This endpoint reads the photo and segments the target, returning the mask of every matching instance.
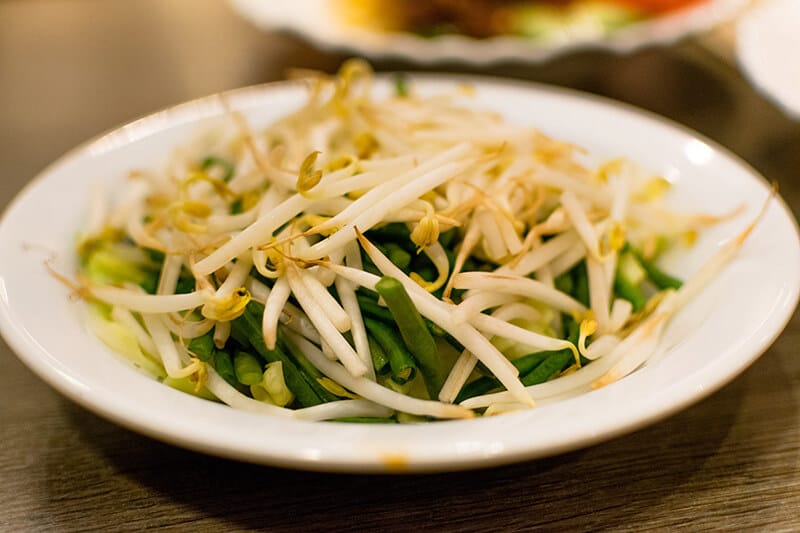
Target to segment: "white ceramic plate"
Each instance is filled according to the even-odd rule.
[[[788,114],[796,119],[800,120],[800,62],[790,59],[800,46],[800,3],[796,0],[764,0],[746,13],[737,25],[736,36],[736,57],[744,73],[762,93],[769,97]]]
[[[579,32],[562,31],[547,40],[512,37],[498,37],[487,39],[476,39],[459,35],[447,35],[435,38],[425,38],[408,33],[376,31],[345,24],[336,16],[334,2],[330,0],[294,0],[290,2],[278,2],[270,0],[230,0],[232,7],[245,18],[264,30],[286,30],[297,34],[323,48],[342,50],[372,58],[393,57],[420,63],[454,61],[479,65],[508,60],[536,63],[579,49],[602,49],[622,53],[630,52],[645,45],[668,44],[688,35],[707,30],[733,17],[742,7],[744,0],[709,0],[702,4],[633,24],[606,34],[584,28]]]
[[[74,269],[72,246],[87,205],[87,188],[96,180],[120,181],[130,169],[162,164],[172,148],[223,114],[218,98],[210,97],[175,107],[124,126],[67,154],[36,178],[9,207],[0,224],[0,331],[25,364],[59,391],[89,409],[124,426],[171,443],[212,454],[268,464],[328,471],[442,470],[474,468],[554,454],[606,440],[662,418],[702,398],[731,380],[764,352],[786,324],[798,301],[800,250],[796,223],[780,199],[771,202],[767,215],[733,263],[668,328],[657,360],[617,383],[577,398],[494,418],[399,426],[317,423],[281,420],[239,411],[175,391],[139,373],[88,333],[82,321],[81,305],[45,269],[43,260],[54,253],[56,269],[68,273]],[[692,250],[670,259],[672,270],[685,277],[710,256],[721,241],[742,229],[762,205],[770,190],[763,179],[734,156],[696,134],[642,111],[586,95],[542,86],[473,79],[477,91],[471,105],[494,109],[516,122],[536,126],[548,134],[582,144],[601,157],[626,155],[675,182],[670,199],[684,209],[721,213],[744,203],[746,214],[704,233]],[[279,83],[230,92],[231,106],[244,112],[254,126],[263,125],[302,103],[306,95],[299,84]],[[414,89],[424,93],[450,91],[467,78],[418,77]],[[390,82],[380,82],[377,90],[390,91]]]

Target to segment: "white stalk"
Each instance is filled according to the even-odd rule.
[[[111,312],[111,316],[114,321],[118,322],[129,329],[133,333],[142,349],[146,354],[159,361],[157,348],[149,334],[129,310],[119,306],[113,306]]]
[[[589,290],[589,295],[590,305],[597,323],[598,332],[603,333],[609,331],[610,327],[610,304],[609,300],[610,288],[607,283],[607,279],[603,265],[592,256],[588,256],[586,262]]]
[[[476,357],[468,351],[464,350],[456,361],[439,393],[438,399],[443,402],[452,404],[472,373],[478,361]]]
[[[556,278],[569,271],[587,256],[586,249],[581,242],[575,245],[575,246],[552,261],[550,265],[552,275]]]
[[[452,320],[457,323],[470,320],[472,316],[485,310],[515,301],[518,297],[509,294],[489,292],[477,292],[458,304],[452,314]]]
[[[465,167],[465,163],[448,163],[393,191],[386,191],[386,196],[372,204],[367,204],[359,207],[367,207],[361,213],[343,226],[337,232],[312,246],[310,250],[301,257],[305,259],[316,259],[329,254],[332,250],[342,247],[355,239],[354,229],[366,231],[381,221],[386,214],[397,207],[401,207],[463,171]],[[351,207],[365,200],[370,193],[357,200]],[[336,217],[328,221],[333,222]],[[371,192],[379,188],[375,188]]]
[[[351,330],[356,351],[367,369],[366,377],[376,380],[366,329],[360,307],[358,303],[354,284],[348,280],[336,276],[335,284],[343,307],[351,319]],[[347,265],[355,268],[362,268],[360,252],[357,243],[353,242],[348,245],[345,251]]]
[[[516,319],[523,319],[533,321],[541,320],[541,313],[533,306],[520,302],[512,302],[501,306],[491,313],[491,316],[499,320],[506,322]]]
[[[508,273],[517,275],[526,276],[544,266],[549,264],[555,259],[565,253],[574,248],[579,239],[578,235],[573,231],[566,231],[528,252],[514,265],[504,265],[496,270],[497,273]]]
[[[183,264],[183,260],[182,256],[173,254],[166,254],[162,266],[156,293],[161,295],[170,294],[174,294],[177,286]]]
[[[155,345],[157,353],[160,358],[167,373],[170,377],[177,378],[186,377],[187,374],[183,371],[184,365],[182,360],[170,333],[161,316],[152,314],[142,314],[142,318],[152,340]]]
[[[275,230],[302,212],[312,201],[296,193],[271,210],[267,212],[254,223],[225,243],[209,255],[195,264],[195,271],[201,275],[208,275],[219,269],[236,257],[251,248],[268,242]]]
[[[574,345],[569,341],[537,333],[491,316],[480,313],[471,318],[471,324],[480,331],[490,336],[495,335],[517,342],[538,350],[559,350],[567,348],[574,350]]]
[[[620,338],[615,335],[608,334],[597,337],[586,349],[583,355],[588,359],[595,360],[608,354],[619,344]]]
[[[632,314],[633,308],[631,302],[618,298],[613,301],[610,316],[610,327],[609,325],[610,332],[616,332],[622,329],[630,318]]]
[[[327,359],[318,348],[302,337],[290,333],[292,340],[305,355],[313,365],[330,378],[351,391],[371,401],[398,411],[424,416],[432,416],[438,418],[470,418],[474,416],[473,411],[449,404],[427,400],[418,399],[395,392],[376,383],[365,377],[355,377],[349,373],[340,365]]]
[[[165,323],[170,331],[177,336],[186,339],[192,339],[204,335],[214,327],[215,321],[205,318],[201,320],[191,320],[186,316],[184,316],[179,313],[168,313],[166,317]],[[192,313],[184,313],[188,315]]]
[[[203,305],[206,294],[201,291],[197,291],[185,294],[153,295],[127,289],[109,286],[91,285],[87,288],[92,297],[109,304],[122,306],[132,311],[144,313],[167,313],[193,309]]]
[[[299,275],[300,279],[320,308],[324,309],[328,318],[338,331],[343,333],[350,330],[352,325],[349,314],[343,309],[341,305],[327,290],[317,277],[305,270],[301,269],[294,269]]]
[[[282,312],[291,294],[291,290],[289,286],[287,278],[284,276],[278,279],[266,298],[264,312],[262,319],[262,333],[266,347],[271,350],[275,348],[277,339],[277,329],[279,320]]]
[[[234,290],[243,286],[249,276],[250,271],[253,265],[251,254],[246,253],[240,256],[229,271],[225,280],[216,291],[214,298],[219,299],[224,298],[232,294]]]
[[[345,400],[334,401],[295,410],[295,418],[302,420],[315,421],[349,417],[387,417],[393,415],[393,410],[384,406],[371,401],[360,399],[349,399]]]
[[[500,292],[533,299],[549,305],[558,310],[567,313],[575,313],[582,314],[586,312],[586,307],[570,296],[541,282],[522,276],[507,275],[484,272],[464,272],[455,276],[453,287],[461,289],[473,289]]]
[[[564,191],[561,196],[561,203],[566,213],[589,253],[589,256],[601,262],[601,257],[598,238],[594,228],[578,198],[572,191]]]
[[[335,327],[327,313],[320,305],[303,281],[298,268],[293,265],[288,265],[286,275],[289,284],[295,297],[324,341],[328,343],[344,366],[352,376],[362,376],[367,373],[367,368],[347,341]]]

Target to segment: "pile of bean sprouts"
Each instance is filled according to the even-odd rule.
[[[664,206],[670,182],[622,158],[591,166],[583,149],[469,104],[469,87],[456,87],[447,94],[419,97],[412,84],[400,81],[393,95],[376,98],[370,68],[361,61],[347,61],[337,76],[309,75],[307,103],[257,132],[239,112],[228,111],[228,124],[181,147],[163,168],[133,170],[122,193],[111,194],[97,185],[79,245],[84,257],[103,245],[131,264],[156,263],[158,283],[148,292],[135,282],[106,280],[79,273],[80,290],[86,298],[105,307],[109,321],[126,332],[165,380],[190,380],[194,387],[235,408],[285,417],[320,420],[354,417],[390,417],[398,413],[440,419],[504,413],[587,392],[620,379],[644,364],[657,349],[662,331],[672,316],[713,278],[734,255],[753,226],[724,245],[681,288],[649,289],[647,304],[638,310],[613,288],[621,254],[628,246],[653,259],[666,246],[690,246],[699,231],[722,218],[677,212]],[[340,391],[336,400],[309,407],[291,407],[291,390],[283,402],[268,394],[257,395],[222,378],[218,369],[191,351],[191,340],[210,334],[219,349],[230,342],[231,325],[254,301],[263,304],[260,325],[264,346],[273,350],[284,333],[326,379],[326,387]],[[358,291],[372,291],[384,275],[399,280],[419,314],[445,333],[438,341],[448,376],[435,398],[419,387],[402,390],[387,383],[375,370]],[[390,224],[406,227],[416,256],[428,259],[433,276],[402,269],[368,235]],[[545,382],[525,387],[513,362],[522,354],[569,349],[574,361]],[[588,302],[559,289],[556,282],[583,262],[588,280]],[[460,390],[476,376],[490,376],[498,382],[497,391],[456,402]],[[567,339],[565,319],[580,325],[578,342]],[[188,272],[193,282],[189,290],[178,291],[179,279]],[[201,165],[208,153],[226,163]],[[269,391],[286,388],[279,374]],[[441,236],[455,236],[444,246]]]

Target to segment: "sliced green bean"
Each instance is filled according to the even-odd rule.
[[[409,95],[409,90],[405,75],[399,74],[394,76],[394,84],[395,94],[397,97],[404,98]]]
[[[404,223],[392,222],[369,230],[366,235],[372,242],[394,242],[401,243],[406,241],[410,242],[410,231]]]
[[[632,283],[623,275],[618,272],[614,280],[614,292],[616,296],[628,301],[632,304],[633,310],[635,312],[639,311],[645,306],[647,299],[644,293],[640,287]]]
[[[372,336],[368,335],[368,342],[373,366],[377,374],[382,374],[388,371],[389,359],[382,347]]]
[[[380,321],[368,317],[364,317],[364,322],[369,334],[380,346],[383,350],[388,360],[391,371],[391,379],[398,383],[403,384],[411,380],[415,376],[417,364],[411,353],[407,348],[402,338],[394,328]]]
[[[456,398],[455,403],[458,403],[466,399],[488,393],[500,387],[501,383],[496,378],[488,376],[482,376],[464,385]],[[547,358],[552,352],[545,351],[528,354],[511,362],[517,369],[520,376],[524,375],[530,372]]]
[[[440,233],[438,241],[442,246],[445,250],[452,250],[455,246],[455,240],[459,237],[459,232],[458,228],[452,228],[444,232]]]
[[[570,349],[560,350],[549,354],[548,358],[526,375],[521,377],[521,382],[526,386],[534,385],[546,382],[560,372],[567,368],[574,360],[574,355]]]
[[[240,197],[231,202],[229,209],[229,213],[233,215],[240,214],[244,212],[243,200]]]
[[[258,358],[251,354],[243,351],[238,351],[234,354],[233,361],[234,371],[238,382],[244,385],[254,385],[260,382],[263,377],[263,366],[261,362]]]
[[[574,286],[574,291],[572,295],[575,298],[585,306],[590,307],[589,287],[588,276],[585,261],[583,261],[573,268],[572,273],[574,281],[573,288]]]
[[[311,406],[323,403],[320,397],[302,376],[300,371],[292,360],[281,350],[277,347],[269,350],[264,343],[261,327],[261,321],[259,317],[263,312],[263,305],[256,302],[251,301],[243,314],[231,322],[232,326],[231,334],[237,337],[243,337],[250,346],[262,357],[268,362],[281,361],[283,365],[284,378],[289,389],[295,396],[301,406]]]
[[[358,302],[361,310],[364,315],[374,318],[388,324],[395,324],[395,320],[390,310],[386,307],[379,305],[376,298],[371,298],[360,291],[357,295]],[[423,318],[424,323],[432,335],[439,337],[450,337],[444,330],[434,323],[427,319]]]
[[[190,293],[194,291],[196,287],[196,282],[194,278],[187,272],[187,276],[181,275],[178,280],[175,292],[177,294],[186,294]]]
[[[213,360],[214,361],[213,365],[218,374],[227,382],[234,387],[238,386],[233,363],[229,354],[223,350],[215,350]]]
[[[573,278],[568,272],[557,277],[554,281],[555,287],[560,291],[566,294],[573,294],[574,288],[574,282]]]
[[[652,261],[645,259],[639,251],[631,248],[631,250],[634,254],[642,267],[643,267],[647,274],[648,279],[658,288],[662,290],[671,288],[672,289],[679,289],[683,283],[682,281],[668,274],[655,265]]]
[[[322,386],[318,380],[324,376],[308,359],[305,355],[286,334],[282,326],[278,330],[278,342],[283,351],[296,362],[302,377],[305,381],[316,393],[324,403],[332,401],[338,400],[339,398]]]
[[[392,263],[402,270],[407,270],[412,261],[412,255],[401,246],[393,242],[388,242],[383,245],[382,250]]]
[[[199,359],[204,362],[211,362],[213,358],[215,349],[213,338],[213,330],[212,330],[202,336],[191,339],[187,346],[188,350],[192,353]]]
[[[436,343],[417,309],[400,281],[388,276],[383,276],[376,285],[376,289],[386,303],[396,322],[405,345],[415,358],[418,364],[430,398],[437,398],[447,376],[438,352]]]
[[[518,369],[521,382],[526,386],[541,383],[541,375],[545,375],[545,382],[555,372],[563,370],[575,358],[572,350],[567,348],[562,350],[536,352],[517,359],[511,363]],[[501,383],[492,376],[483,376],[466,384],[459,393],[456,399],[456,403],[472,397],[488,393],[501,387]],[[579,325],[570,317],[564,316],[564,328],[569,332],[567,339],[575,345],[578,341],[580,332]],[[537,370],[542,366],[546,366],[541,371]],[[551,367],[559,367],[552,371]]]
[[[359,293],[357,296],[358,303],[361,310],[362,314],[381,321],[385,323],[393,323],[394,320],[389,309],[378,304],[376,300],[370,298]]]

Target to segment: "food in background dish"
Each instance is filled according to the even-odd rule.
[[[380,0],[337,0],[337,9],[345,23],[382,31],[407,32],[430,37],[451,34],[458,34],[478,38],[513,36],[541,39],[557,39],[563,33],[589,36],[607,33],[632,23],[662,15],[706,2],[708,0],[429,0],[408,1]]]

